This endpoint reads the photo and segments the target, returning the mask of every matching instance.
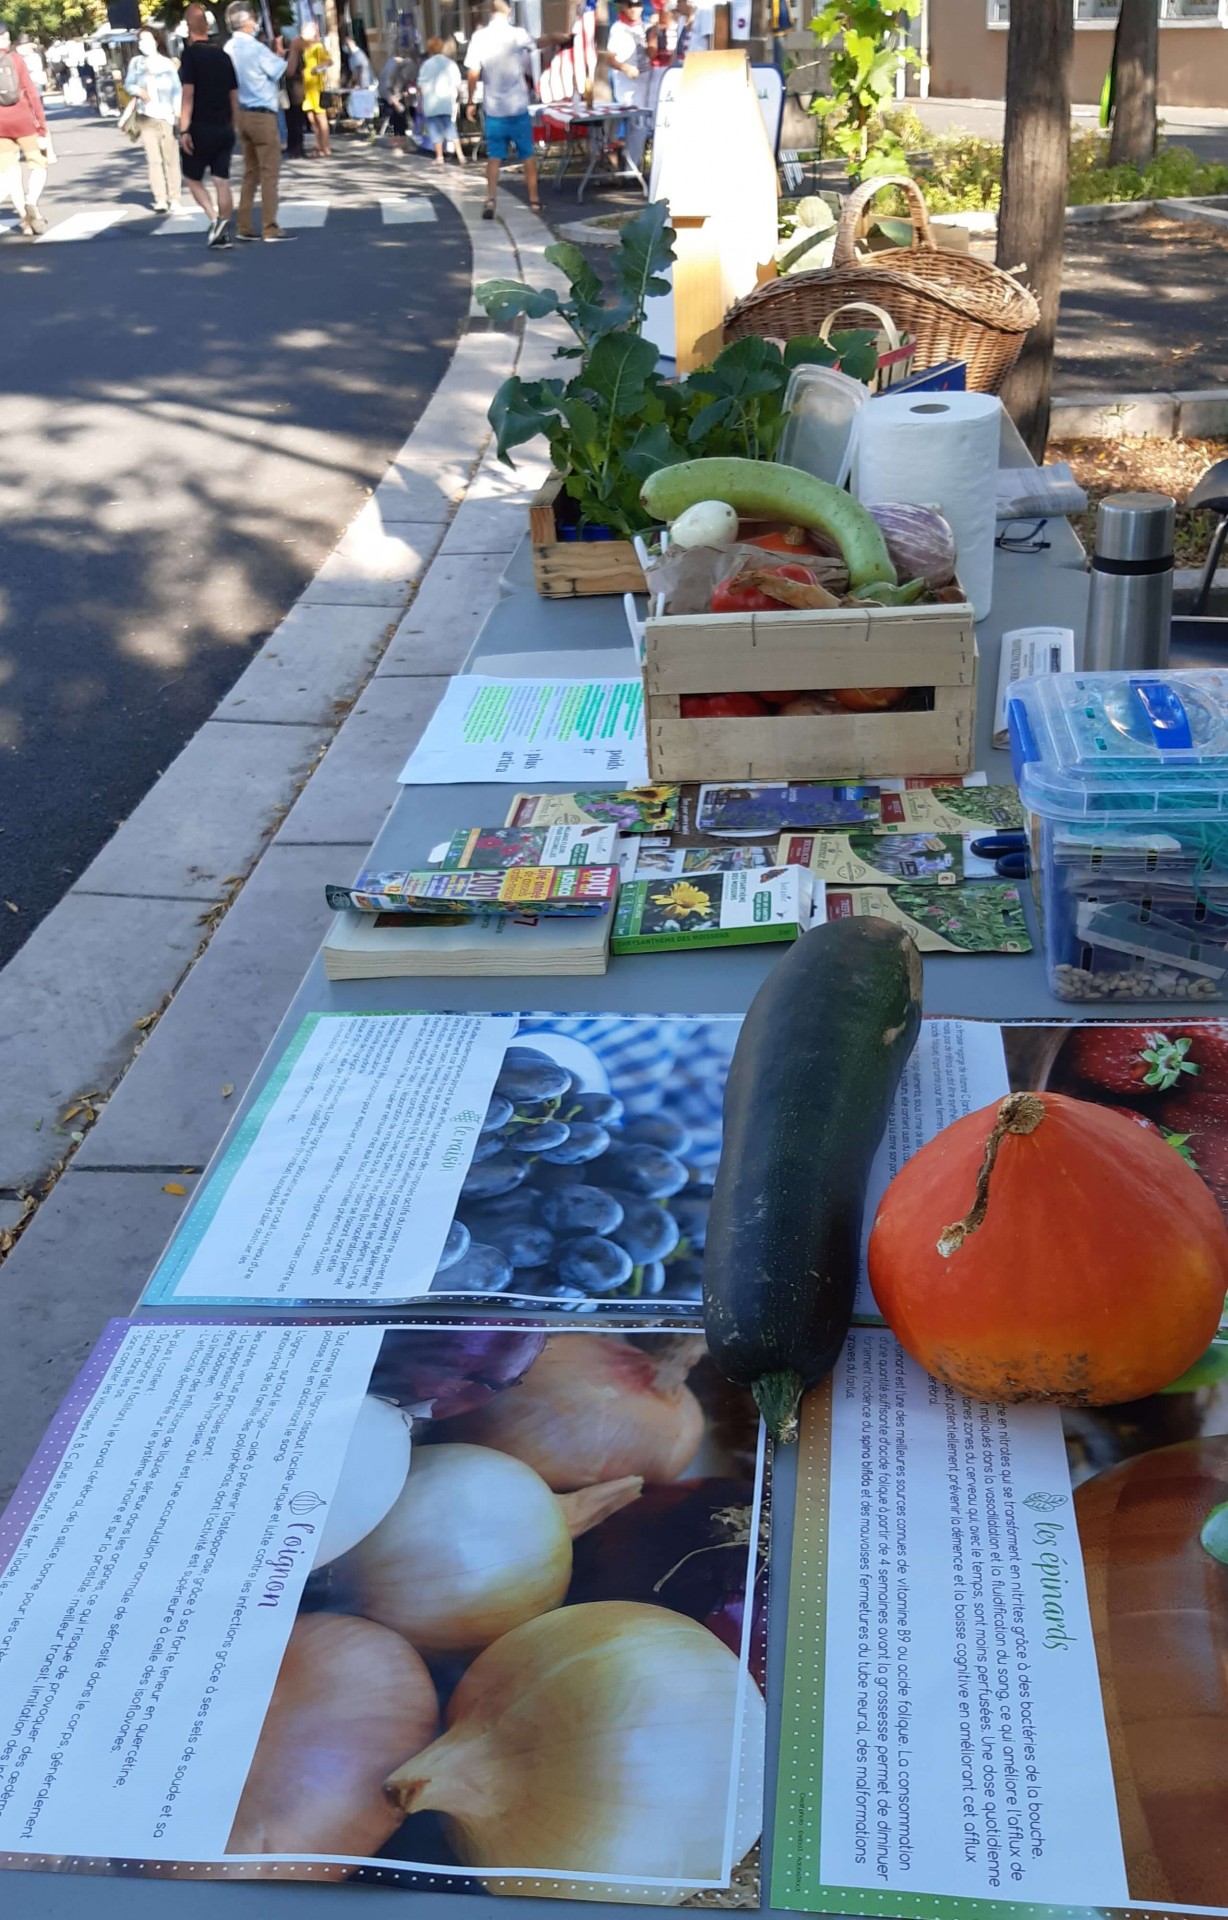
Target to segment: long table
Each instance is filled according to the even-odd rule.
[[[218,1151],[222,1154],[303,1017],[313,1012],[431,1010],[737,1013],[744,1010],[776,957],[772,949],[752,947],[614,958],[605,977],[576,979],[420,979],[330,983],[317,957],[302,984]],[[0,1878],[5,1910],[24,1920],[278,1920],[328,1920],[328,1915],[378,1917],[388,1899],[420,1920],[460,1920],[466,1913],[515,1920],[507,1901],[455,1893],[391,1893],[372,1888],[223,1880],[169,1885],[152,1866],[146,1877],[118,1879],[12,1873]],[[1057,624],[1083,631],[1087,585],[1081,548],[1065,522],[1050,522],[1050,547],[1037,553],[998,553],[993,611],[977,630],[981,656],[976,765],[994,780],[1010,781],[1009,758],[991,748],[991,714],[1002,631],[1022,625]],[[623,606],[615,599],[549,602],[532,595],[527,542],[508,566],[503,595],[482,628],[466,668],[499,674],[526,654],[595,655],[629,647]],[[1078,1011],[1048,994],[1040,950],[1028,956],[926,957],[924,995],[926,1013],[992,1018],[1068,1018]],[[373,864],[388,869],[413,866],[459,825],[495,824],[505,817],[510,787],[459,786],[403,787],[372,852]],[[764,1885],[773,1805],[797,1449],[778,1449],[773,1474],[773,1568],[769,1638],[769,1709]],[[592,1920],[594,1905],[525,1899],[516,1903],[523,1920]],[[1003,450],[1012,465],[1026,458],[1011,434]],[[1112,1015],[1154,1012],[1114,1002]]]

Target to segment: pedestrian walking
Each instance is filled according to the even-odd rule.
[[[474,33],[465,52],[468,87],[467,113],[473,117],[476,82],[482,81],[484,129],[487,152],[487,193],[482,219],[494,219],[500,165],[511,157],[522,160],[531,211],[540,214],[536,163],[533,152],[530,80],[530,62],[536,44],[525,29],[511,25],[509,0],[490,0],[489,22]]]
[[[620,0],[617,17],[609,29],[607,51],[612,99],[616,104],[645,109],[649,96],[649,77],[651,65],[641,7],[633,0]],[[626,122],[625,144],[628,159],[638,168],[642,160],[647,140],[647,129],[642,118],[637,115]]]
[[[462,165],[467,163],[459,141],[457,115],[464,84],[458,64],[444,52],[444,42],[436,36],[426,42],[427,57],[418,72],[418,92],[427,138],[433,143],[436,165],[445,165],[445,147],[450,147]]]
[[[300,160],[304,158],[305,115],[303,110],[304,94],[304,82],[301,64],[305,43],[300,35],[295,35],[286,52],[287,63],[283,83],[286,99],[284,114],[286,126],[286,137],[283,157],[290,160]]]
[[[331,158],[328,118],[321,102],[325,75],[332,65],[328,51],[320,42],[318,25],[312,18],[303,22],[300,37],[302,41],[301,68],[303,83],[303,111],[314,132],[316,157]]]
[[[278,192],[281,152],[277,121],[279,87],[286,68],[286,60],[256,40],[257,19],[247,0],[236,0],[227,8],[226,19],[232,35],[225,48],[235,70],[238,84],[238,127],[244,170],[237,211],[236,238],[242,241],[283,241],[293,238],[277,224]],[[261,196],[262,232],[259,236],[252,229],[252,208],[257,188]]]
[[[181,103],[181,88],[178,72],[167,54],[165,34],[145,28],[138,35],[138,52],[129,65],[123,82],[126,93],[136,100],[140,139],[145,151],[155,212],[165,213],[178,206],[181,193],[181,171],[177,132]]]
[[[179,64],[181,85],[180,134],[183,173],[191,196],[211,220],[207,243],[210,248],[229,248],[232,244],[229,223],[235,209],[228,176],[235,143],[238,106],[238,82],[233,64],[226,51],[209,43],[209,21],[204,6],[195,2],[187,8],[185,19],[189,37]],[[216,205],[203,181],[207,172],[212,176]]]
[[[374,75],[369,57],[350,31],[343,40],[343,54],[346,66],[348,86],[352,89],[364,90],[374,88]]]
[[[21,232],[31,239],[46,231],[46,223],[37,206],[46,182],[48,164],[55,158],[45,119],[41,97],[20,54],[13,48],[8,26],[0,20],[0,205],[10,199],[18,216]],[[23,163],[27,171],[24,183],[22,173]]]
[[[416,70],[413,59],[394,52],[384,63],[379,76],[379,90],[381,105],[389,123],[391,152],[404,158],[408,119],[409,100],[413,89]]]

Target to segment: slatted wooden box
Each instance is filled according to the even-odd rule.
[[[544,597],[568,597],[645,591],[645,580],[632,543],[624,540],[596,541],[560,541],[556,519],[556,503],[563,487],[561,477],[552,473],[530,502],[529,516],[535,586]]]
[[[973,768],[978,661],[972,606],[958,603],[915,608],[792,610],[768,613],[650,617],[646,623],[644,677],[648,763],[651,780],[677,782],[962,774]],[[926,710],[754,717],[681,718],[680,696],[692,693],[807,691],[888,686],[926,689]]]

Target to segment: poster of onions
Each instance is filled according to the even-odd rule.
[[[442,1325],[266,1322],[115,1322],[55,1422],[0,1526],[0,1865],[189,1877],[274,1878],[681,1905],[757,1906],[763,1795],[767,1521],[761,1429],[751,1396],[722,1380],[695,1332]]]
[[[758,1837],[762,1792],[762,1623],[747,1605],[766,1533],[757,1499],[757,1424],[751,1400],[716,1375],[698,1335],[473,1330],[387,1334],[353,1448],[356,1539],[310,1578],[229,1841],[230,1853],[330,1853],[455,1870],[500,1892],[541,1891],[540,1882],[566,1874],[580,1897],[662,1900],[730,1880]]]

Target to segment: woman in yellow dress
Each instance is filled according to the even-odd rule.
[[[331,64],[327,49],[320,43],[318,26],[311,20],[304,22],[301,31],[302,46],[300,56],[300,64],[303,87],[303,112],[308,117],[315,134],[315,151],[318,157],[330,157],[330,149],[328,119],[321,102],[321,93],[325,76]]]

